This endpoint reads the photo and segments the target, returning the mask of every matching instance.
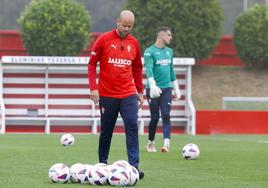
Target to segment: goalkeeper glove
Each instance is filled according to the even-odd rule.
[[[160,97],[161,92],[162,93],[161,89],[157,86],[155,81],[154,78],[150,77],[152,78],[147,79],[149,80],[150,92],[150,96],[151,98],[155,98]]]
[[[179,100],[181,97],[181,93],[179,87],[178,82],[179,81],[175,80],[172,82],[175,95],[175,99],[173,100]]]

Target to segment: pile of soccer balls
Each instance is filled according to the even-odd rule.
[[[139,173],[137,169],[129,164],[126,160],[119,160],[110,165],[107,165],[102,163],[98,163],[94,165],[77,163],[73,164],[70,168],[64,163],[59,163],[52,165],[49,171],[48,175],[50,180],[54,183],[66,183],[69,181],[73,183],[89,184],[94,185],[102,185],[125,186],[134,186],[139,180]],[[196,144],[191,143],[185,145],[182,150],[182,154],[183,158],[189,160],[193,160],[198,158],[200,154],[200,150]],[[63,146],[70,146],[74,144],[75,140],[72,134],[62,134],[60,141]]]
[[[111,165],[107,165],[102,163],[98,163],[94,165],[85,164],[77,163],[73,164],[70,168],[66,165],[62,163],[58,163],[53,165],[49,170],[49,179],[54,183],[67,183],[69,180],[73,183],[89,184],[94,185],[102,185],[125,186],[134,186],[138,182],[139,178],[139,173],[137,169],[129,164],[126,160],[120,160],[115,162]]]
[[[56,163],[50,167],[48,175],[50,180],[54,183],[66,183],[69,181],[73,183],[89,184],[94,185],[102,185],[125,186],[134,186],[138,182],[139,178],[139,173],[137,169],[129,164],[126,160],[119,160],[110,165],[107,165],[102,163],[98,163],[94,165],[86,164],[76,163],[69,167],[63,163]],[[72,134],[62,134],[60,141],[61,145],[66,146],[70,146],[74,144],[75,140]]]

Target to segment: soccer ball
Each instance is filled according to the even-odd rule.
[[[102,167],[106,167],[108,165],[104,163],[96,163],[94,166],[94,168]]]
[[[72,134],[64,134],[61,136],[61,140],[60,141],[63,146],[67,146],[72,145],[74,144],[75,140]]]
[[[186,159],[190,160],[194,159],[197,159],[199,157],[200,153],[200,151],[197,145],[192,143],[185,145],[182,150],[182,154],[185,160]]]
[[[131,165],[125,160],[120,160],[116,161],[112,164],[126,169],[130,169]]]
[[[79,183],[80,182],[82,184],[89,184],[90,182],[89,183],[89,179],[88,175],[91,170],[93,166],[88,164],[84,164],[86,165],[81,165],[80,169],[79,167],[77,178]]]
[[[117,186],[127,186],[129,184],[130,180],[130,171],[122,167],[117,166],[115,165],[111,165],[109,168],[109,176],[108,181],[110,185]]]
[[[79,182],[78,175],[79,169],[81,169],[82,164],[80,163],[77,163],[73,164],[70,168],[70,179],[72,183],[77,183]]]
[[[130,165],[127,161],[123,160],[120,160],[116,161],[112,164],[115,166],[123,168],[127,171],[128,171],[130,175],[130,179],[128,184],[129,186],[133,186],[136,185],[136,184],[139,180],[139,172],[135,167]]]
[[[90,184],[93,185],[103,185],[107,184],[108,179],[109,175],[109,173],[108,169],[104,166],[100,167],[94,167],[88,172],[88,176]]]
[[[134,186],[139,180],[139,172],[135,167],[131,166],[130,169],[130,180],[128,184],[130,186]]]
[[[62,163],[59,163],[52,165],[50,169],[49,168],[49,172],[48,175],[50,180],[54,183],[67,183],[70,178],[70,174],[69,167],[66,165]]]
[[[124,169],[130,173],[130,180],[128,184],[129,186],[133,186],[138,182],[139,178],[139,173],[137,169],[131,165],[125,160],[119,160],[115,162],[114,161],[113,165],[116,166],[124,168]]]

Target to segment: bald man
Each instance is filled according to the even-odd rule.
[[[125,10],[120,13],[116,23],[117,24],[116,28],[101,35],[97,40],[92,50],[88,67],[88,73],[90,92],[91,92],[90,97],[96,104],[99,104],[101,115],[101,128],[100,132],[98,154],[100,163],[108,163],[108,159],[113,132],[119,112],[123,120],[125,129],[127,152],[129,163],[140,171],[140,179],[144,178],[144,173],[138,169],[139,167],[139,152],[138,129],[138,109],[143,103],[143,90],[144,90],[142,82],[142,66],[140,48],[137,39],[129,34],[133,27],[135,19],[134,15],[130,10]],[[98,84],[96,81],[96,69],[98,61],[100,67]]]

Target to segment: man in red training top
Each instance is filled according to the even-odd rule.
[[[123,10],[120,14],[117,20],[117,26],[114,30],[102,34],[97,40],[92,50],[88,67],[88,73],[90,92],[91,90],[90,98],[97,104],[99,104],[101,115],[101,130],[99,140],[98,154],[100,163],[107,163],[113,132],[119,112],[122,117],[125,126],[126,142],[128,158],[130,164],[138,169],[139,161],[138,120],[138,109],[143,103],[143,99],[142,66],[140,48],[137,39],[130,35],[129,33],[133,27],[135,18],[133,13],[128,10]],[[96,69],[98,61],[100,65],[99,78],[97,85],[96,78]],[[144,178],[144,173],[139,170],[140,179]]]

